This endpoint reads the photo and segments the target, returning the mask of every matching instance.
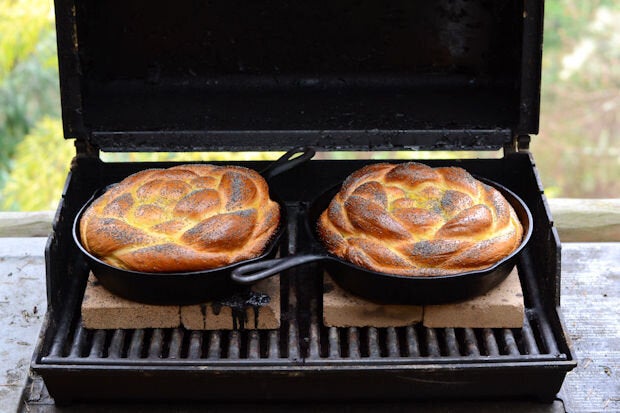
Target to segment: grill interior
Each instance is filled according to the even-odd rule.
[[[484,361],[504,361],[515,357],[531,360],[555,360],[566,355],[560,355],[548,322],[536,305],[536,300],[529,300],[524,326],[520,329],[426,328],[420,324],[404,327],[374,328],[339,328],[322,326],[320,270],[316,265],[302,267],[282,278],[282,311],[283,325],[280,330],[192,331],[184,328],[166,329],[145,329],[89,330],[82,328],[78,307],[59,327],[49,351],[42,359],[43,363],[109,364],[126,363],[178,363],[200,361],[208,363],[223,363],[242,360],[271,363],[282,361],[303,363],[323,361],[349,363],[361,361],[375,363],[390,363],[400,359],[419,362],[439,357],[444,360],[457,359],[461,362]],[[288,255],[298,252],[297,225],[289,225]],[[293,223],[303,221],[303,216],[299,213],[306,208],[288,204],[289,214]],[[519,268],[521,273],[531,274],[533,270],[521,261]]]
[[[317,263],[290,269],[281,276],[281,327],[277,330],[195,331],[182,328],[97,330],[83,329],[80,318],[80,307],[88,271],[85,261],[73,244],[69,229],[76,212],[98,183],[106,184],[145,166],[138,164],[106,164],[80,160],[71,175],[47,253],[48,259],[50,311],[33,366],[44,378],[51,394],[58,400],[114,398],[121,399],[183,398],[194,386],[201,392],[199,398],[265,398],[414,397],[456,397],[524,395],[550,399],[559,390],[565,374],[575,363],[564,339],[554,300],[556,262],[540,250],[555,251],[545,223],[545,207],[535,187],[536,179],[528,154],[520,154],[505,159],[460,161],[471,172],[494,177],[519,193],[529,205],[537,225],[531,240],[517,262],[527,309],[524,326],[518,329],[460,328],[427,328],[419,324],[395,328],[347,328],[325,327],[322,322],[322,269]],[[302,253],[307,246],[305,215],[312,198],[326,188],[368,161],[313,161],[273,183],[285,200],[289,219],[286,238],[281,245],[280,255]],[[242,396],[231,390],[243,380],[263,381],[270,391],[260,387]],[[152,395],[152,381],[169,384],[173,377],[176,384],[159,394]],[[374,387],[377,380],[386,382],[380,393]],[[239,325],[252,326],[252,320],[237,319]],[[442,386],[451,383],[454,387],[447,396]],[[530,165],[525,174],[518,171],[523,165]],[[307,386],[321,386],[311,392],[306,391]],[[96,386],[103,381],[109,384],[102,388]],[[447,163],[439,160],[433,166]]]

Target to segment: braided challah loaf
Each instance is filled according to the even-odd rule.
[[[268,185],[261,175],[250,169],[234,166],[183,165],[165,169],[150,169],[133,174],[109,189],[89,206],[80,220],[80,236],[84,248],[103,261],[118,268],[146,272],[182,272],[212,269],[255,257],[261,254],[279,226],[280,212],[278,204],[270,199]]]
[[[381,163],[367,166],[355,172],[346,179],[340,190],[319,218],[318,233],[329,251],[339,257],[360,266],[379,272],[403,275],[428,276],[451,274],[487,268],[508,255],[521,244],[523,229],[512,207],[497,190],[475,179],[461,167],[432,168],[422,164],[412,162],[401,164]]]

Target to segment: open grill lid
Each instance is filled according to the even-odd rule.
[[[497,149],[510,144],[517,136],[538,133],[542,31],[542,1],[488,0],[395,1],[291,2],[261,2],[180,0],[172,2],[56,0],[61,92],[65,138],[83,139],[105,151],[280,150],[285,147],[307,145],[336,150],[445,149]]]

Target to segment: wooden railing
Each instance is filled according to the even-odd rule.
[[[549,205],[562,242],[620,242],[620,199],[578,199],[558,198],[549,200]],[[39,212],[0,212],[0,237],[36,237],[47,236],[51,230],[51,225],[54,215],[54,211],[41,211]]]
[[[558,198],[549,200],[549,204],[555,224],[557,228],[562,242],[620,242],[620,199],[584,199]]]

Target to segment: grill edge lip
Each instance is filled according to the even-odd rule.
[[[230,271],[240,265],[258,261],[267,257],[279,246],[281,238],[286,230],[287,220],[285,203],[277,197],[275,200],[280,207],[280,211],[281,217],[277,228],[266,247],[259,256],[224,266],[206,270],[179,272],[153,273],[119,268],[108,264],[92,254],[82,245],[79,228],[81,217],[91,204],[100,196],[104,194],[111,185],[101,189],[98,189],[80,209],[76,215],[72,227],[72,236],[76,245],[83,254],[92,264],[110,271],[118,271],[135,276],[148,278],[159,277],[207,276],[218,271]]]
[[[86,259],[90,270],[100,283],[109,290],[124,298],[148,304],[179,305],[199,304],[223,296],[229,295],[236,291],[244,291],[244,288],[232,282],[229,276],[230,272],[241,265],[256,262],[275,257],[282,243],[287,226],[286,206],[279,198],[275,199],[280,208],[280,219],[277,227],[261,254],[258,256],[221,267],[205,270],[186,272],[162,273],[151,273],[122,269],[106,263],[89,252],[82,244],[79,232],[79,223],[84,212],[98,196],[99,190],[84,205],[77,214],[72,226],[72,234],[74,243]]]
[[[423,282],[425,280],[429,281],[435,279],[449,279],[460,278],[466,276],[478,276],[487,272],[491,272],[506,263],[516,258],[527,245],[533,233],[534,221],[531,211],[522,199],[512,191],[503,185],[484,177],[473,175],[474,178],[500,191],[509,194],[511,200],[521,207],[523,215],[527,218],[524,225],[526,229],[523,234],[521,242],[517,248],[508,255],[490,266],[479,270],[475,270],[453,274],[440,275],[434,276],[409,276],[394,274],[376,272],[376,273],[397,279],[414,279]],[[336,260],[349,267],[354,268],[361,268],[330,253],[326,253],[328,259]],[[316,220],[306,220],[307,231],[312,234],[318,243],[318,236],[315,230],[311,227],[310,223],[315,223]],[[338,185],[326,191],[326,193],[338,192],[341,185]]]
[[[183,372],[191,368],[201,372],[208,366],[210,371],[221,370],[241,371],[245,369],[249,371],[263,370],[267,372],[274,370],[285,372],[298,370],[303,372],[311,370],[322,371],[333,369],[338,371],[345,370],[384,370],[393,371],[396,367],[402,370],[435,369],[439,366],[452,369],[457,368],[467,369],[472,368],[495,368],[499,366],[524,367],[549,367],[550,360],[559,366],[572,367],[576,362],[565,355],[561,357],[545,356],[496,356],[485,362],[480,361],[487,356],[471,357],[448,357],[440,356],[423,359],[415,359],[415,363],[404,363],[402,359],[377,359],[363,358],[352,361],[343,360],[339,361],[324,359],[293,362],[287,359],[270,360],[264,363],[259,363],[256,359],[252,360],[240,359],[233,361],[228,360],[220,362],[208,360],[204,363],[199,363],[195,360],[189,360],[185,363],[178,359],[171,361],[159,361],[151,359],[146,359],[130,363],[117,359],[112,360],[108,363],[89,363],[87,359],[82,363],[77,363],[73,360],[60,363],[63,358],[50,358],[44,357],[38,362],[33,364],[33,368],[45,369],[50,368],[67,369],[123,369],[128,368],[132,369],[138,366],[142,369],[167,370],[176,369]]]

